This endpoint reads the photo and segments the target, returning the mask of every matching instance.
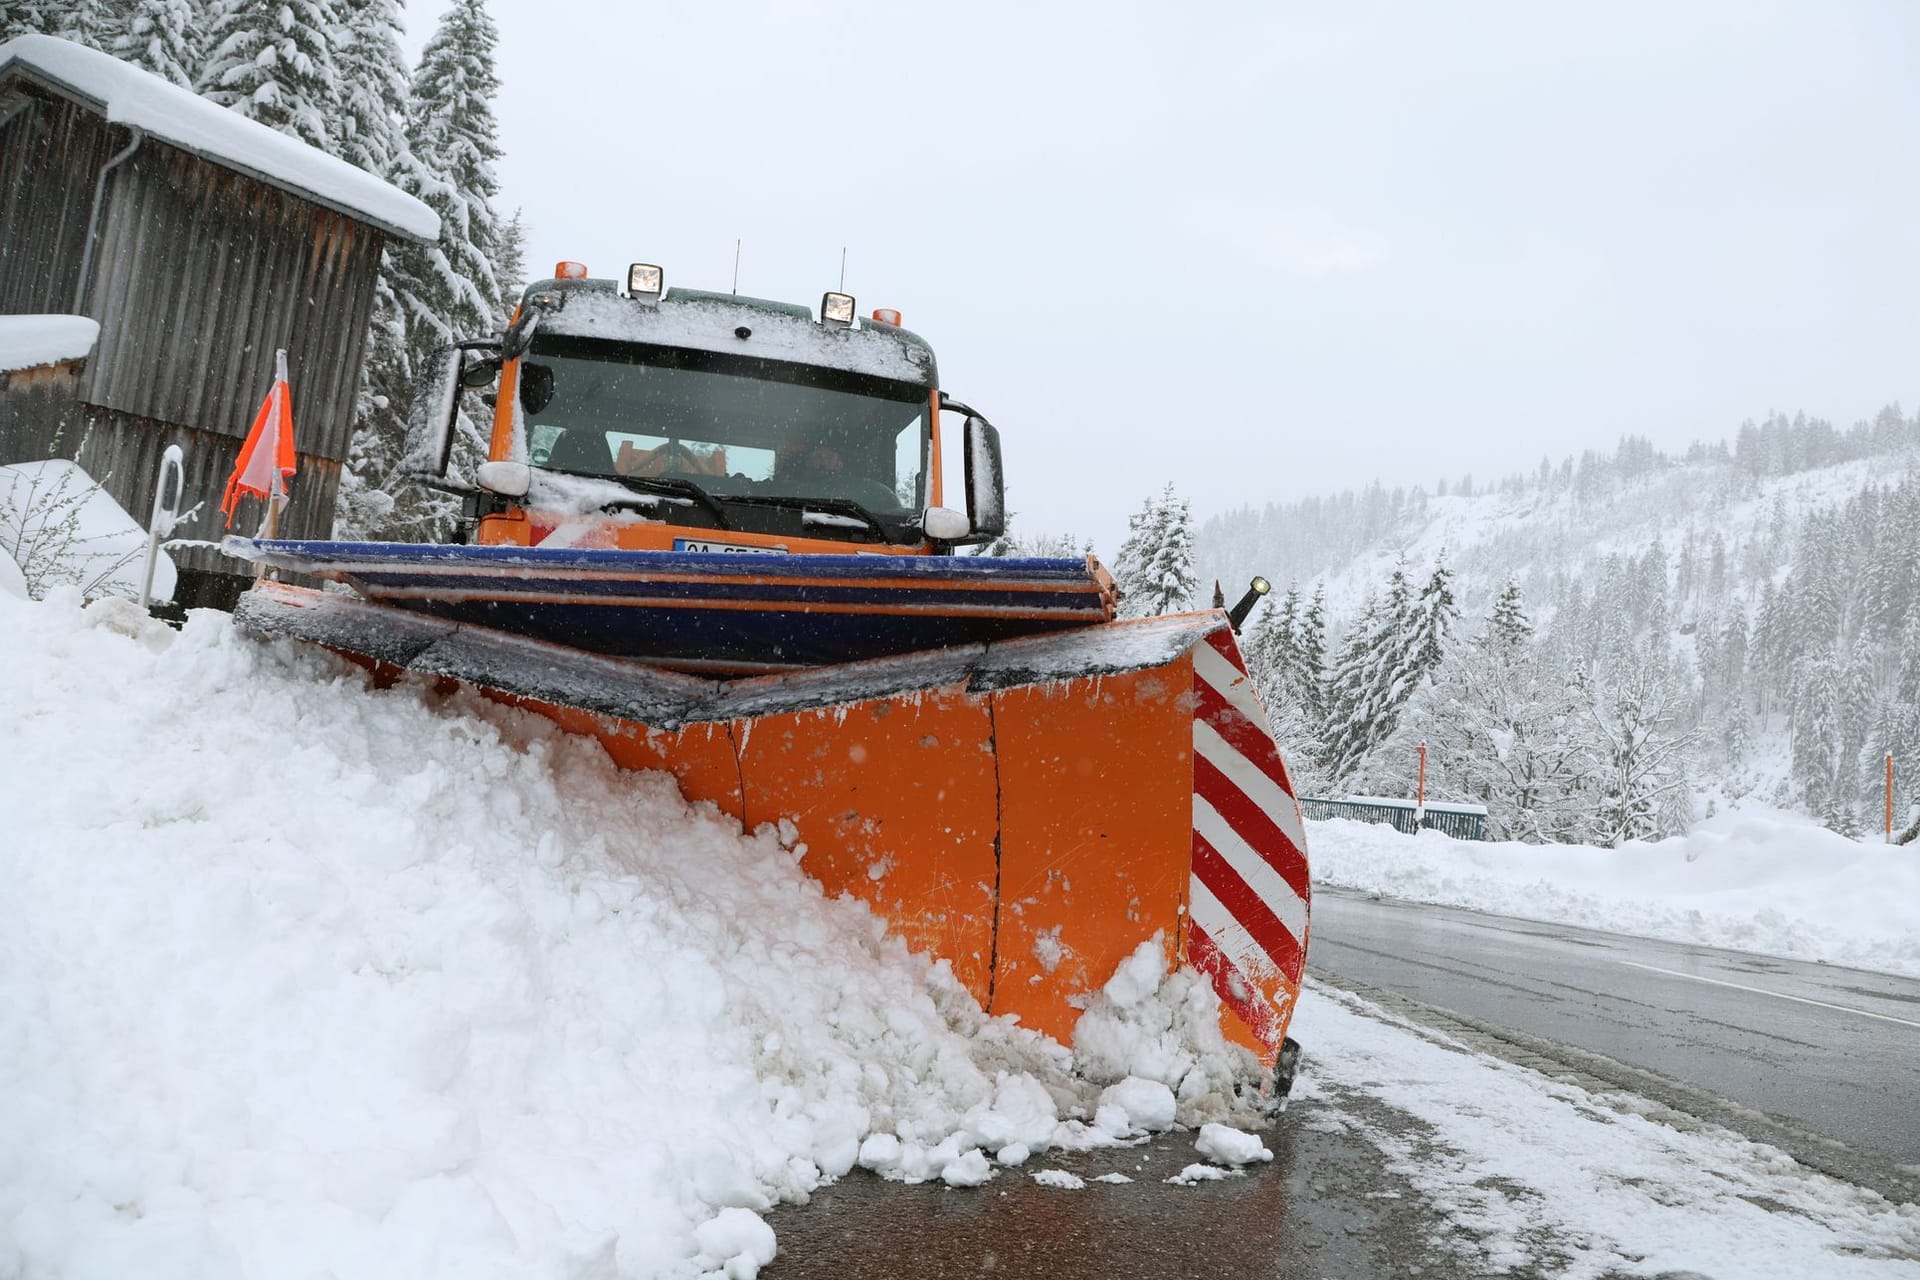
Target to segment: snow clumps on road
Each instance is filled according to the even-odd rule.
[[[37,605],[0,595],[0,723],[13,747],[0,792],[12,828],[0,847],[0,932],[10,940],[0,971],[0,1273],[94,1276],[753,1276],[775,1250],[760,1212],[863,1165],[894,1177],[973,1185],[1053,1147],[1098,1145],[1166,1124],[1234,1119],[1233,1075],[1250,1060],[1221,1042],[1204,982],[1188,972],[1161,983],[1141,959],[1090,1001],[1078,1054],[980,1010],[943,966],[909,952],[858,902],[826,899],[773,830],[747,836],[710,808],[689,808],[666,776],[621,773],[594,742],[562,735],[547,720],[413,682],[376,693],[359,670],[312,649],[244,640],[224,615],[195,612],[177,635],[121,600],[81,609],[70,591]]]

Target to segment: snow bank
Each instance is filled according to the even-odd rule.
[[[23,35],[0,45],[0,76],[18,65],[103,106],[109,122],[139,127],[153,138],[214,160],[387,229],[429,242],[439,236],[439,218],[426,205],[369,173],[100,51],[51,36]]]
[[[148,542],[148,532],[79,466],[62,458],[0,467],[0,593],[16,596],[40,596],[59,584],[77,587],[88,597],[112,595],[138,598]],[[176,568],[164,550],[156,558],[152,598],[163,603],[172,599],[177,580]]]
[[[1583,846],[1458,841],[1430,830],[1407,837],[1384,825],[1338,820],[1311,823],[1309,840],[1315,881],[1418,901],[1630,934],[1899,973],[1920,974],[1920,850],[1841,837],[1800,816],[1774,810],[1740,810],[1706,820],[1684,836],[1605,849]]]
[[[17,371],[87,357],[98,340],[99,324],[88,317],[65,315],[0,315],[0,373]]]
[[[376,694],[358,670],[313,649],[244,640],[224,615],[195,612],[177,635],[120,600],[81,608],[71,590],[36,605],[0,597],[0,726],[11,746],[0,795],[10,828],[0,853],[0,1275],[191,1277],[753,1275],[773,1252],[756,1214],[855,1166],[968,1186],[998,1175],[986,1157],[1113,1141],[1084,1123],[1100,1090],[1056,1043],[981,1013],[942,966],[911,954],[854,900],[827,900],[774,830],[746,836],[710,808],[688,808],[666,776],[621,774],[593,741],[562,736],[547,720],[410,683]],[[1092,997],[1107,1067],[1167,1084],[1187,1125],[1230,1109],[1232,1055],[1174,1030],[1179,1017],[1211,1023],[1190,970],[1114,1009]]]

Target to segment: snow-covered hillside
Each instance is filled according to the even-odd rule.
[[[1557,580],[1597,580],[1609,556],[1637,554],[1659,541],[1673,558],[1690,541],[1706,546],[1717,534],[1731,557],[1790,536],[1805,514],[1840,503],[1869,484],[1895,484],[1920,464],[1920,446],[1902,439],[1896,446],[1865,457],[1778,474],[1755,474],[1723,447],[1698,447],[1686,457],[1636,463],[1625,459],[1639,452],[1627,441],[1612,459],[1593,455],[1462,494],[1418,491],[1342,495],[1347,499],[1228,513],[1205,520],[1197,534],[1196,559],[1204,584],[1220,578],[1230,591],[1258,573],[1281,585],[1323,583],[1335,625],[1352,616],[1366,593],[1379,591],[1398,561],[1421,570],[1443,555],[1456,574],[1456,591],[1468,619],[1486,615],[1498,590],[1509,580],[1519,582],[1538,623],[1549,624]],[[1300,537],[1294,522],[1304,516],[1320,526],[1319,537]],[[1582,466],[1595,477],[1582,484]]]
[[[1801,417],[1746,425],[1734,444],[1698,445],[1676,458],[1629,437],[1610,455],[1591,454],[1475,489],[1468,480],[1436,493],[1370,490],[1213,518],[1197,539],[1202,579],[1238,583],[1256,571],[1302,588],[1278,636],[1255,637],[1271,676],[1264,689],[1283,712],[1302,707],[1309,779],[1333,788],[1411,790],[1415,745],[1431,739],[1434,796],[1488,804],[1497,828],[1514,836],[1608,840],[1672,832],[1731,803],[1794,807],[1849,835],[1882,827],[1887,755],[1896,765],[1896,821],[1920,795],[1920,423],[1891,408],[1845,432]],[[1506,787],[1514,770],[1595,778],[1584,794],[1544,798],[1531,781]],[[1489,661],[1446,661],[1485,641],[1487,618],[1502,597],[1508,614]],[[1431,645],[1432,624],[1452,599],[1462,614],[1447,643]],[[1642,760],[1669,745],[1656,780],[1636,779]],[[1408,607],[1405,583],[1423,591],[1419,608]]]

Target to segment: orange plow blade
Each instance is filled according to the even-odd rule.
[[[1302,821],[1291,783],[1223,613],[1212,610],[724,683],[663,671],[344,597],[264,581],[243,599],[235,617],[251,632],[310,640],[388,666],[469,682],[599,739],[622,766],[673,772],[689,799],[711,801],[748,827],[790,821],[806,847],[802,865],[829,891],[865,899],[911,946],[945,959],[983,1006],[1067,1042],[1079,1013],[1075,1000],[1098,989],[1145,940],[1160,937],[1168,967],[1184,961],[1208,976],[1222,1001],[1222,1028],[1273,1068],[1302,982],[1311,898]]]

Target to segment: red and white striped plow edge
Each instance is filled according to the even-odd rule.
[[[1310,891],[1303,822],[1293,787],[1230,631],[1222,628],[1193,648],[1195,707],[1192,722],[1194,764],[1192,854],[1186,960],[1208,976],[1221,999],[1253,1033],[1269,1066],[1278,1054],[1302,979],[1309,922]]]

